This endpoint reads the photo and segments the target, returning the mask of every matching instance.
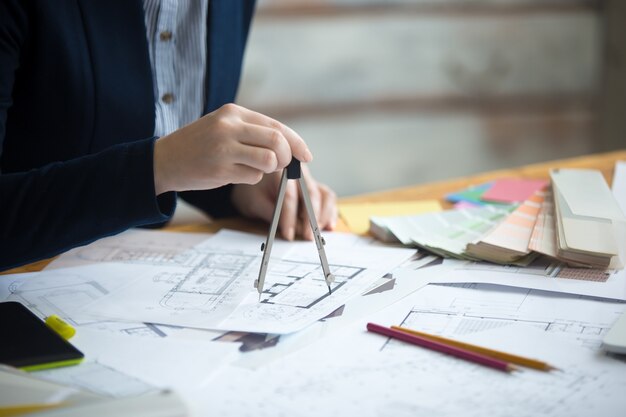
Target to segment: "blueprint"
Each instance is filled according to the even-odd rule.
[[[126,284],[132,277],[145,272],[146,266],[128,265],[113,263],[109,263],[101,265],[90,265],[72,268],[65,268],[35,273],[7,275],[3,277],[8,285],[6,291],[2,291],[3,299],[20,302],[25,305],[39,317],[44,318],[53,314],[57,314],[73,326],[88,328],[131,335],[154,337],[166,337],[172,329],[151,324],[139,323],[119,322],[90,318],[81,318],[71,313],[98,299]]]
[[[176,265],[190,268],[198,261],[196,252],[190,249],[211,237],[211,234],[199,233],[185,233],[135,229],[131,229],[117,235],[100,239],[90,244],[67,251],[55,259],[41,273],[13,274],[0,281],[0,300],[9,299],[16,300],[28,305],[37,314],[41,317],[56,313],[76,326],[84,326],[95,329],[126,335],[163,338],[175,335],[177,336],[209,339],[218,335],[199,335],[188,329],[139,322],[135,323],[104,320],[92,318],[86,319],[73,318],[70,312],[107,294],[119,285],[127,283],[143,269],[141,267]],[[33,282],[23,291],[16,294],[18,286],[25,281]],[[71,267],[86,267],[62,271],[52,271]],[[97,267],[102,263],[108,266]]]
[[[136,322],[113,321],[81,317],[74,312],[119,288],[123,288],[130,281],[147,273],[153,274],[155,266],[135,264],[101,263],[84,266],[48,270],[38,273],[8,275],[3,277],[9,300],[19,301],[41,318],[54,314],[58,315],[76,328],[77,333],[71,342],[85,354],[86,358],[82,365],[36,372],[36,376],[111,397],[128,397],[153,391],[158,387],[172,387],[187,391],[202,383],[224,364],[237,357],[238,344],[211,342],[219,333]],[[184,356],[177,356],[180,351],[186,352]]]
[[[267,281],[272,283],[266,287],[259,303],[256,299],[256,295],[251,296],[223,321],[218,328],[225,329],[239,329],[243,331],[262,332],[283,334],[297,331],[328,315],[354,297],[361,294],[382,276],[395,268],[410,257],[413,251],[398,249],[380,249],[371,250],[364,249],[356,256],[353,251],[336,250],[330,265],[336,281],[331,285],[332,294],[328,294],[320,265],[312,259],[307,260],[306,255],[297,251],[291,252],[271,270]]]
[[[566,297],[533,291],[503,291],[494,287],[462,288],[430,285],[404,300],[344,331],[343,337],[327,339],[256,371],[232,368],[222,374],[210,387],[213,396],[221,398],[220,402],[204,401],[201,408],[206,415],[237,416],[317,416],[321,415],[398,416],[534,416],[621,416],[626,406],[626,364],[601,353],[597,346],[603,332],[626,306],[621,302]],[[528,369],[510,374],[366,332],[365,325],[368,320],[384,325],[401,324],[548,361],[561,371],[543,372]]]
[[[193,267],[170,265],[158,266],[153,273],[134,280],[127,285],[87,306],[83,311],[84,315],[106,319],[156,323],[196,328],[282,334],[299,330],[331,313],[353,296],[358,295],[386,273],[410,258],[415,250],[377,247],[355,243],[334,247],[331,240],[327,241],[326,250],[331,270],[336,277],[329,296],[314,243],[310,242],[276,245],[267,275],[265,288],[260,301],[252,283],[258,275],[261,258],[260,244],[262,236],[241,233],[218,235],[194,247],[196,261]]]
[[[409,309],[404,306],[406,313],[400,325],[447,337],[457,338],[491,329],[514,325],[531,327],[547,333],[557,334],[573,344],[598,352],[604,335],[626,308],[626,303],[621,301],[574,296],[522,288],[503,288],[495,285],[481,284],[457,284],[453,287],[430,285],[422,290],[418,299]]]

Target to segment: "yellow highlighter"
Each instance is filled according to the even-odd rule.
[[[75,328],[70,325],[62,319],[57,315],[49,315],[45,320],[45,324],[66,340],[70,339],[74,336],[76,332]]]

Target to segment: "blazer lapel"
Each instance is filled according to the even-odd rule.
[[[111,141],[120,142],[153,136],[155,118],[153,86],[144,19],[142,0],[116,0],[100,1],[78,0],[84,22],[93,74],[95,90],[94,98],[96,111],[94,125],[94,150],[102,149],[111,145]]]

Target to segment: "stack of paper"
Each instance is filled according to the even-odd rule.
[[[622,212],[600,172],[594,170],[572,169],[552,170],[551,175],[554,197],[556,220],[556,235],[557,257],[570,262],[601,268],[616,266],[620,263],[617,223],[626,221]]]
[[[545,192],[541,190],[534,193],[532,197],[527,200],[516,209],[503,221],[487,234],[476,241],[468,244],[466,250],[469,255],[496,263],[526,265],[536,257],[529,247],[529,243],[534,229],[541,206],[545,198]]]

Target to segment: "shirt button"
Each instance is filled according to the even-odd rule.
[[[161,32],[160,33],[159,37],[161,41],[167,41],[171,40],[172,36],[172,32],[167,30]]]
[[[173,102],[174,100],[174,98],[173,94],[169,93],[165,93],[161,98],[162,102],[166,104],[169,104]]]

